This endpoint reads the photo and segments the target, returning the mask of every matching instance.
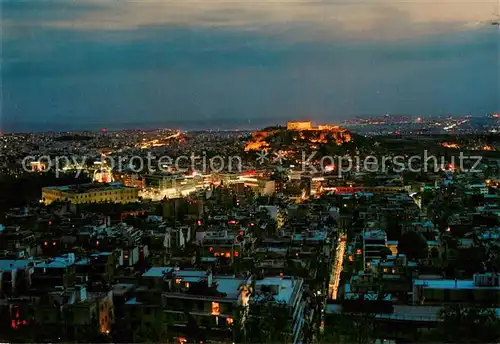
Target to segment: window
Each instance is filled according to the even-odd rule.
[[[226,318],[226,322],[228,325],[232,325],[233,323],[233,319],[231,317],[227,317],[229,318]]]
[[[217,302],[212,302],[212,306],[211,307],[212,311],[212,315],[219,315],[220,313],[220,304]]]

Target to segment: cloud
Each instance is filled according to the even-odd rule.
[[[119,125],[123,122],[151,122],[163,124],[181,119],[195,122],[222,119],[222,126],[231,124],[229,120],[254,121],[259,118],[299,118],[305,115],[325,122],[358,114],[391,113],[428,114],[469,113],[481,114],[498,110],[499,104],[499,66],[498,33],[490,25],[483,27],[471,25],[492,17],[497,4],[492,1],[468,3],[451,1],[427,2],[422,0],[400,1],[377,0],[325,1],[259,1],[125,0],[31,1],[5,0],[3,4],[2,33],[2,74],[3,80],[2,121],[31,130],[37,122],[53,125],[57,128],[72,128]]]
[[[492,19],[499,6],[497,0],[469,1],[441,0],[437,1],[421,0],[404,1],[396,0],[260,0],[147,0],[139,1],[81,0],[69,3],[65,1],[62,9],[55,6],[59,1],[53,0],[44,10],[40,11],[41,5],[23,8],[25,19],[19,16],[11,17],[10,12],[19,13],[14,6],[5,6],[4,11],[7,26],[19,26],[26,25],[51,27],[64,29],[108,31],[119,30],[136,30],[143,27],[166,26],[177,26],[197,28],[206,28],[233,29],[273,34],[297,40],[342,38],[379,39],[399,39],[445,32],[474,27],[475,23],[482,22]]]

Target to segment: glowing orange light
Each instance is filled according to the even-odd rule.
[[[234,251],[234,256],[237,257],[239,256],[239,252],[237,250],[235,253]]]
[[[357,249],[356,254],[360,255],[362,252],[362,250],[361,249]]]
[[[217,302],[212,302],[211,307],[212,316],[213,315],[219,315],[220,313],[220,304]]]
[[[180,278],[178,278],[175,280],[176,284],[180,284],[182,281],[182,279]]]
[[[232,325],[233,323],[233,319],[231,317],[227,317],[229,318],[226,318],[226,321],[228,325]]]

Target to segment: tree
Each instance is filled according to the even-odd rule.
[[[432,258],[438,258],[440,257],[440,253],[438,248],[434,247],[432,249],[431,247],[430,254]]]
[[[426,258],[428,255],[428,247],[427,242],[424,237],[420,234],[413,231],[409,231],[402,235],[398,243],[398,252],[406,255],[409,260]]]
[[[289,311],[285,303],[276,302],[272,294],[266,292],[258,293],[255,300],[250,303],[249,311],[244,323],[243,336],[243,342],[248,343],[286,343],[292,341],[289,337],[288,318]]]
[[[133,342],[137,343],[152,342],[157,342],[166,343],[170,342],[170,335],[168,331],[169,320],[167,316],[162,312],[160,308],[154,308],[155,316],[152,318],[153,322],[148,324],[142,322],[139,327],[134,329],[133,334]]]
[[[353,314],[347,313],[343,313],[335,317],[334,323],[330,326],[326,327],[323,335],[319,342],[323,344],[332,343],[356,343],[358,344],[373,343],[373,339],[375,331],[375,315],[371,313],[359,313]]]
[[[380,253],[382,260],[386,260],[388,256],[392,255],[392,251],[387,247],[383,247],[380,251]]]
[[[495,343],[500,341],[500,322],[497,317],[495,309],[489,308],[479,308],[471,306],[466,307],[459,305],[455,305],[446,307],[439,312],[438,317],[441,321],[433,334],[439,341],[458,343]]]

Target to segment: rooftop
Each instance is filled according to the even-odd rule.
[[[217,284],[217,290],[222,293],[226,293],[226,297],[235,299],[238,298],[239,293],[239,289],[241,285],[247,283],[247,280],[243,278],[236,278],[232,276],[220,276],[215,279],[215,281]]]
[[[409,321],[428,321],[433,322],[438,321],[438,312],[443,308],[440,306],[420,306],[398,305],[393,305],[393,313],[386,313],[376,314],[375,318],[382,319],[389,319]],[[342,304],[327,304],[326,309],[326,314],[338,314],[342,312]],[[500,308],[496,308],[495,311],[500,318]]]
[[[175,268],[171,267],[152,267],[141,276],[144,277],[149,277],[158,278],[162,277],[167,273],[173,270]]]
[[[295,287],[294,283],[300,282],[300,279],[295,279],[292,277],[267,277],[263,279],[256,281],[256,286],[257,290],[261,289],[264,285],[272,288],[275,293],[274,298],[276,302],[281,302],[290,303],[293,293]]]
[[[322,231],[310,231],[308,232],[296,234],[293,235],[292,239],[298,241],[304,240],[317,241],[322,241],[326,239],[327,235],[327,233]]]
[[[0,260],[0,270],[6,271],[10,271],[13,269],[24,269],[31,263],[35,263],[35,261],[33,260]]]
[[[384,230],[379,229],[377,230],[369,230],[364,232],[363,236],[365,240],[384,240],[387,238],[386,233]]]
[[[114,285],[112,291],[114,295],[119,295],[124,293],[134,288],[135,288],[135,284],[123,283],[119,283]]]
[[[473,280],[454,280],[448,279],[436,280],[430,279],[426,280],[416,279],[414,281],[414,286],[422,286],[426,288],[435,289],[496,289],[500,290],[500,286],[479,286],[475,284]]]
[[[109,183],[105,184],[99,183],[92,183],[75,185],[59,186],[50,186],[42,188],[48,190],[52,189],[53,190],[63,191],[64,192],[77,194],[90,192],[95,191],[119,190],[120,189],[135,189],[132,187],[125,186],[117,182]]]

